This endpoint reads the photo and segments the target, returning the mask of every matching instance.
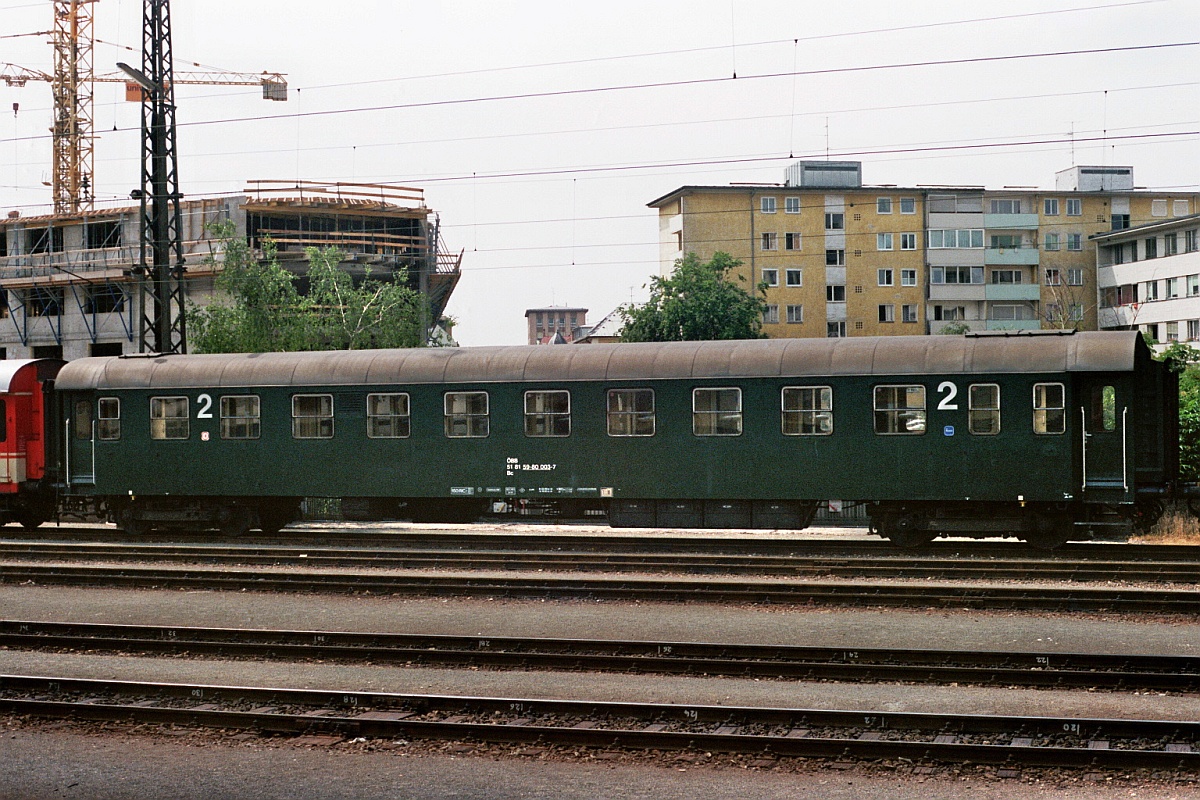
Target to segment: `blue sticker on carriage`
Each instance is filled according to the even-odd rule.
[[[954,426],[950,425],[945,425],[943,431],[944,429],[944,436],[951,437],[955,435],[955,430]]]

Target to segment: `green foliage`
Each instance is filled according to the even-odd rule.
[[[1200,480],[1200,350],[1181,342],[1174,342],[1156,357],[1165,362],[1171,370],[1179,374],[1179,391],[1180,397],[1179,416],[1180,464],[1181,480],[1190,481]]]
[[[677,261],[670,276],[652,278],[648,303],[623,305],[619,310],[624,322],[620,340],[625,342],[719,340],[764,338],[761,332],[762,317],[767,305],[761,294],[751,293],[733,281],[745,283],[745,279],[732,273],[743,263],[722,252],[716,252],[709,262],[703,262],[692,252]]]
[[[970,332],[971,329],[968,323],[959,321],[949,323],[941,328],[938,335],[961,335]]]
[[[214,235],[223,242],[224,261],[215,280],[215,288],[226,296],[203,308],[189,308],[189,336],[192,352],[204,353],[355,349],[374,347],[417,347],[426,343],[421,323],[423,310],[420,296],[400,281],[383,281],[367,276],[356,285],[349,274],[337,268],[344,254],[334,248],[308,248],[310,290],[307,296],[299,294],[295,276],[279,264],[274,241],[264,240],[262,258],[258,259],[244,238],[235,236],[232,223],[223,223],[212,227]],[[206,262],[211,266],[215,261],[211,255]]]

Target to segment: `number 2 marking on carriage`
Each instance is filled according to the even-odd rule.
[[[198,396],[197,400],[199,407],[197,414],[197,419],[213,419],[213,414],[211,409],[213,401],[211,395],[204,393]]]
[[[959,406],[957,402],[953,402],[957,396],[958,388],[954,383],[949,381],[945,381],[938,385],[937,391],[940,393],[945,392],[945,396],[937,406],[937,410],[958,410]]]

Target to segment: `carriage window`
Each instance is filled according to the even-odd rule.
[[[258,396],[250,395],[246,396],[222,396],[220,404],[221,426],[221,439],[258,439],[260,435],[260,400]]]
[[[76,439],[83,440],[90,440],[92,436],[92,404],[90,400],[80,400],[75,403],[74,420],[74,429]]]
[[[1110,385],[1092,387],[1089,396],[1089,419],[1088,428],[1092,431],[1114,431],[1116,427],[1116,400],[1115,387]]]
[[[367,394],[367,433],[369,438],[409,438],[411,429],[409,397],[407,393],[391,393],[387,394]]]
[[[926,432],[926,414],[925,387],[921,385],[903,385],[901,386],[877,386],[874,391],[874,422],[875,432],[879,434],[920,435]]]
[[[1034,410],[1033,424],[1035,434],[1060,434],[1065,432],[1065,393],[1063,384],[1055,383],[1040,383],[1034,385],[1034,394],[1033,398]]]
[[[334,421],[333,398],[331,394],[317,394],[313,395],[296,395],[292,396],[293,438],[300,439],[328,439],[334,437]]]
[[[569,437],[571,427],[569,391],[562,390],[554,391],[527,391],[524,396],[525,406],[525,435],[532,437]]]
[[[444,395],[444,417],[445,435],[450,438],[482,438],[489,436],[489,401],[487,392],[449,392]]]
[[[121,439],[120,399],[113,397],[100,397],[98,401],[98,410],[97,435],[98,439],[108,441]]]
[[[7,416],[6,401],[2,398],[0,398],[0,441],[7,441]]]
[[[727,388],[701,389],[693,389],[693,431],[696,436],[736,436],[742,434],[742,400],[740,388]]]
[[[1000,433],[1000,386],[995,384],[974,384],[969,387],[969,433],[980,435],[994,435]]]
[[[189,435],[189,402],[187,397],[183,396],[175,397],[150,397],[150,430],[152,439],[165,440],[187,439]]]
[[[782,391],[782,431],[784,435],[828,435],[833,433],[832,395],[832,387],[785,387]]]
[[[655,432],[655,401],[653,389],[614,389],[608,391],[607,408],[607,419],[608,435],[618,437],[653,436]]]

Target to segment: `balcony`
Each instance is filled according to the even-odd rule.
[[[999,330],[1033,330],[1040,329],[1041,323],[1039,319],[1019,320],[1002,320],[988,319],[986,322],[986,330],[992,331]]]
[[[984,299],[991,301],[1040,301],[1040,285],[1036,284],[987,284],[985,291]]]
[[[935,301],[984,301],[987,286],[981,283],[976,284],[929,284],[929,299]]]
[[[985,213],[983,217],[985,229],[1036,229],[1039,225],[1039,219],[1037,214],[995,214]]]
[[[1039,262],[1039,249],[1034,247],[1009,247],[1007,248],[985,248],[984,265],[1006,266],[1036,266]]]

